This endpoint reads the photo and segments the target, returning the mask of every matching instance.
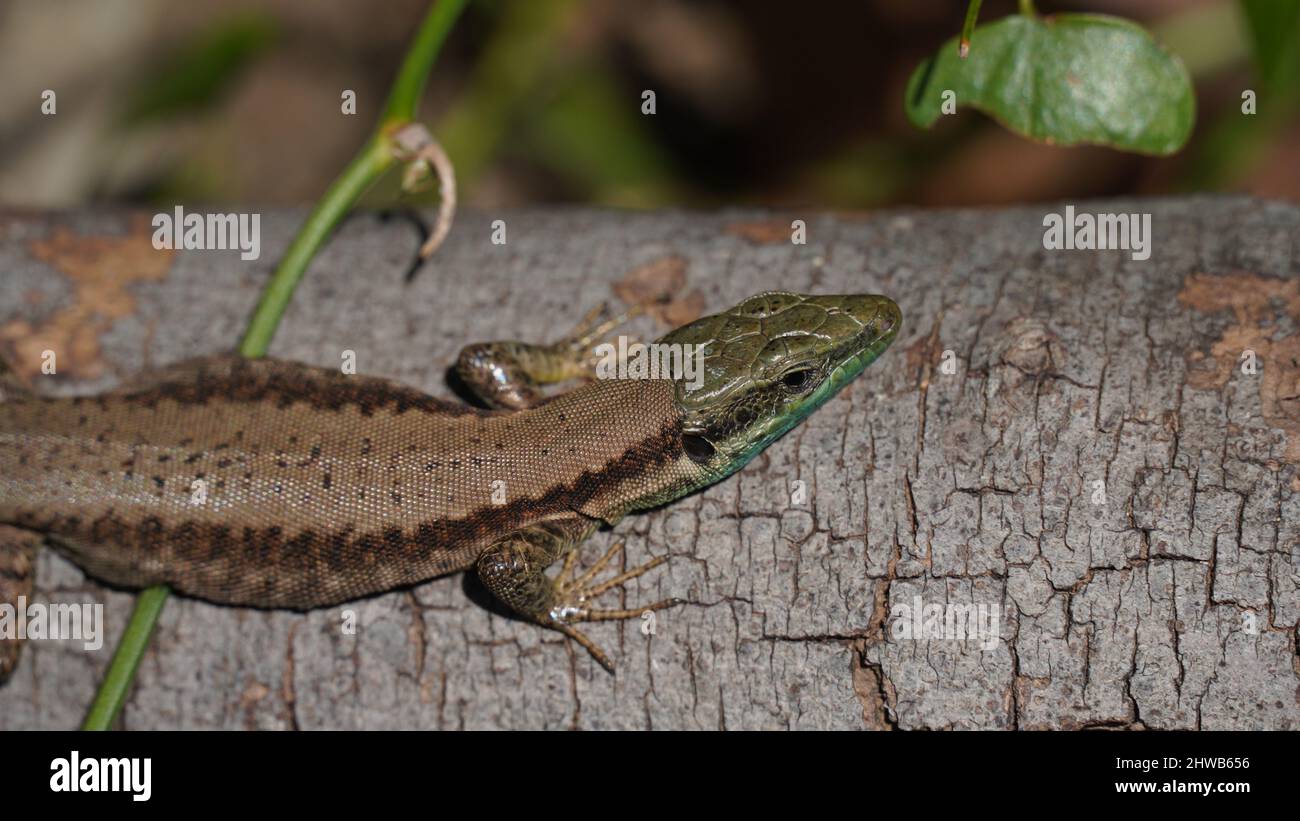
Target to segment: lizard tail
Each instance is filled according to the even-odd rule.
[[[13,607],[14,611],[7,620],[11,627],[17,623],[16,614],[19,608],[25,608],[32,594],[35,580],[35,555],[41,541],[40,534],[7,525],[0,525],[0,608]],[[9,679],[17,665],[24,639],[7,631],[0,631],[0,685]]]

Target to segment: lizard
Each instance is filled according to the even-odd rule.
[[[665,562],[665,555],[598,582],[596,577],[623,551],[620,540],[580,574],[575,567],[580,545],[602,525],[614,526],[625,514],[665,504],[731,475],[844,387],[884,351],[899,332],[901,313],[894,301],[880,295],[805,295],[772,290],[669,331],[657,343],[698,347],[702,378],[596,379],[591,374],[593,343],[621,320],[597,323],[593,313],[557,343],[489,342],[463,348],[454,371],[486,408],[444,401],[397,382],[280,360],[217,355],[181,363],[99,396],[53,398],[11,391],[0,403],[0,605],[33,592],[35,551],[45,540],[97,580],[128,588],[165,584],[185,595],[229,605],[299,610],[330,606],[460,571],[474,571],[488,591],[513,614],[569,636],[612,673],[613,660],[576,625],[629,618],[683,603],[679,597],[613,610],[595,606],[595,599]],[[0,682],[12,674],[22,645],[17,639],[0,639]],[[577,380],[577,387],[548,396],[543,388]]]

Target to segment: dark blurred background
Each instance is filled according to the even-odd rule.
[[[1198,96],[1197,126],[1190,144],[1173,158],[1149,158],[1101,148],[1052,148],[1018,138],[974,111],[946,118],[931,132],[917,131],[903,117],[903,88],[914,66],[960,30],[966,3],[958,0],[472,0],[433,70],[422,113],[457,165],[462,204],[484,206],[564,201],[636,207],[754,204],[859,209],[896,204],[964,205],[1200,190],[1243,192],[1300,203],[1300,111],[1295,78],[1274,82],[1253,118],[1240,114],[1242,90],[1261,87],[1252,61],[1257,47],[1233,0],[1038,0],[1039,12],[1095,10],[1140,21],[1188,65]],[[373,128],[391,79],[428,0],[11,0],[0,6],[0,205],[51,208],[91,202],[283,204],[313,202]],[[987,0],[980,19],[987,22],[1016,10],[1014,0]],[[393,179],[367,195],[371,206],[392,201],[399,195]],[[656,90],[657,114],[641,115],[643,89]],[[356,116],[339,111],[344,88],[357,93]],[[40,113],[44,89],[57,92],[57,114]]]

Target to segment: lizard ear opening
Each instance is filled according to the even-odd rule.
[[[682,446],[688,457],[698,464],[705,464],[712,458],[716,451],[712,443],[699,434],[685,433],[682,437]]]

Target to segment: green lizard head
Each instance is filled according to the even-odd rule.
[[[683,443],[687,454],[714,480],[733,473],[774,440],[799,423],[875,360],[891,344],[901,324],[901,311],[891,299],[877,295],[805,295],[783,292],[767,292],[751,297],[728,311],[702,318],[666,334],[659,342],[699,345],[703,352],[702,379],[676,381],[676,401],[683,414]]]

